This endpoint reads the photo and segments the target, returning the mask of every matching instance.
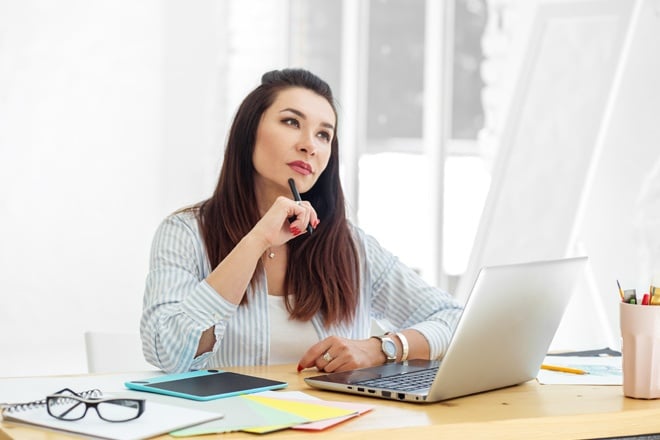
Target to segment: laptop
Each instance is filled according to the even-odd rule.
[[[520,384],[536,377],[564,313],[576,283],[584,268],[587,256],[555,260],[485,267],[480,270],[453,335],[449,348],[442,360],[411,360],[339,373],[332,373],[305,378],[306,383],[315,388],[381,398],[422,403],[431,403]]]

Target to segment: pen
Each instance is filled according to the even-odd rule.
[[[580,369],[560,366],[550,365],[546,364],[542,364],[541,369],[568,373],[577,374],[587,374],[589,373],[585,371]]]
[[[616,280],[618,287],[620,295],[622,301],[624,301],[624,294],[620,284],[618,280]]]
[[[288,181],[289,185],[295,201],[301,202],[302,200],[300,195],[296,187],[295,182],[293,178],[289,178]],[[313,234],[313,230],[312,225],[308,223],[306,229],[309,235]]]

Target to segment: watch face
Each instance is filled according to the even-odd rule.
[[[395,358],[396,356],[396,346],[394,342],[390,339],[384,339],[383,341],[382,348],[385,354],[390,358]]]

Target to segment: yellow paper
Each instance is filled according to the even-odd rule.
[[[313,422],[357,414],[357,410],[340,408],[323,405],[323,403],[294,401],[290,400],[252,395],[246,395],[242,397],[266,406],[291,413],[304,418],[309,422]],[[287,426],[264,426],[246,429],[242,431],[253,433],[264,433],[285,428]]]

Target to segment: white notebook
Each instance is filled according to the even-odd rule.
[[[146,400],[144,413],[137,419],[125,422],[108,422],[100,419],[94,410],[90,409],[83,419],[75,421],[65,421],[59,420],[49,415],[45,405],[39,405],[32,408],[7,410],[3,414],[3,419],[7,421],[26,423],[46,428],[61,430],[98,438],[116,440],[137,440],[149,438],[216,419],[222,418],[222,414],[155,402]]]

